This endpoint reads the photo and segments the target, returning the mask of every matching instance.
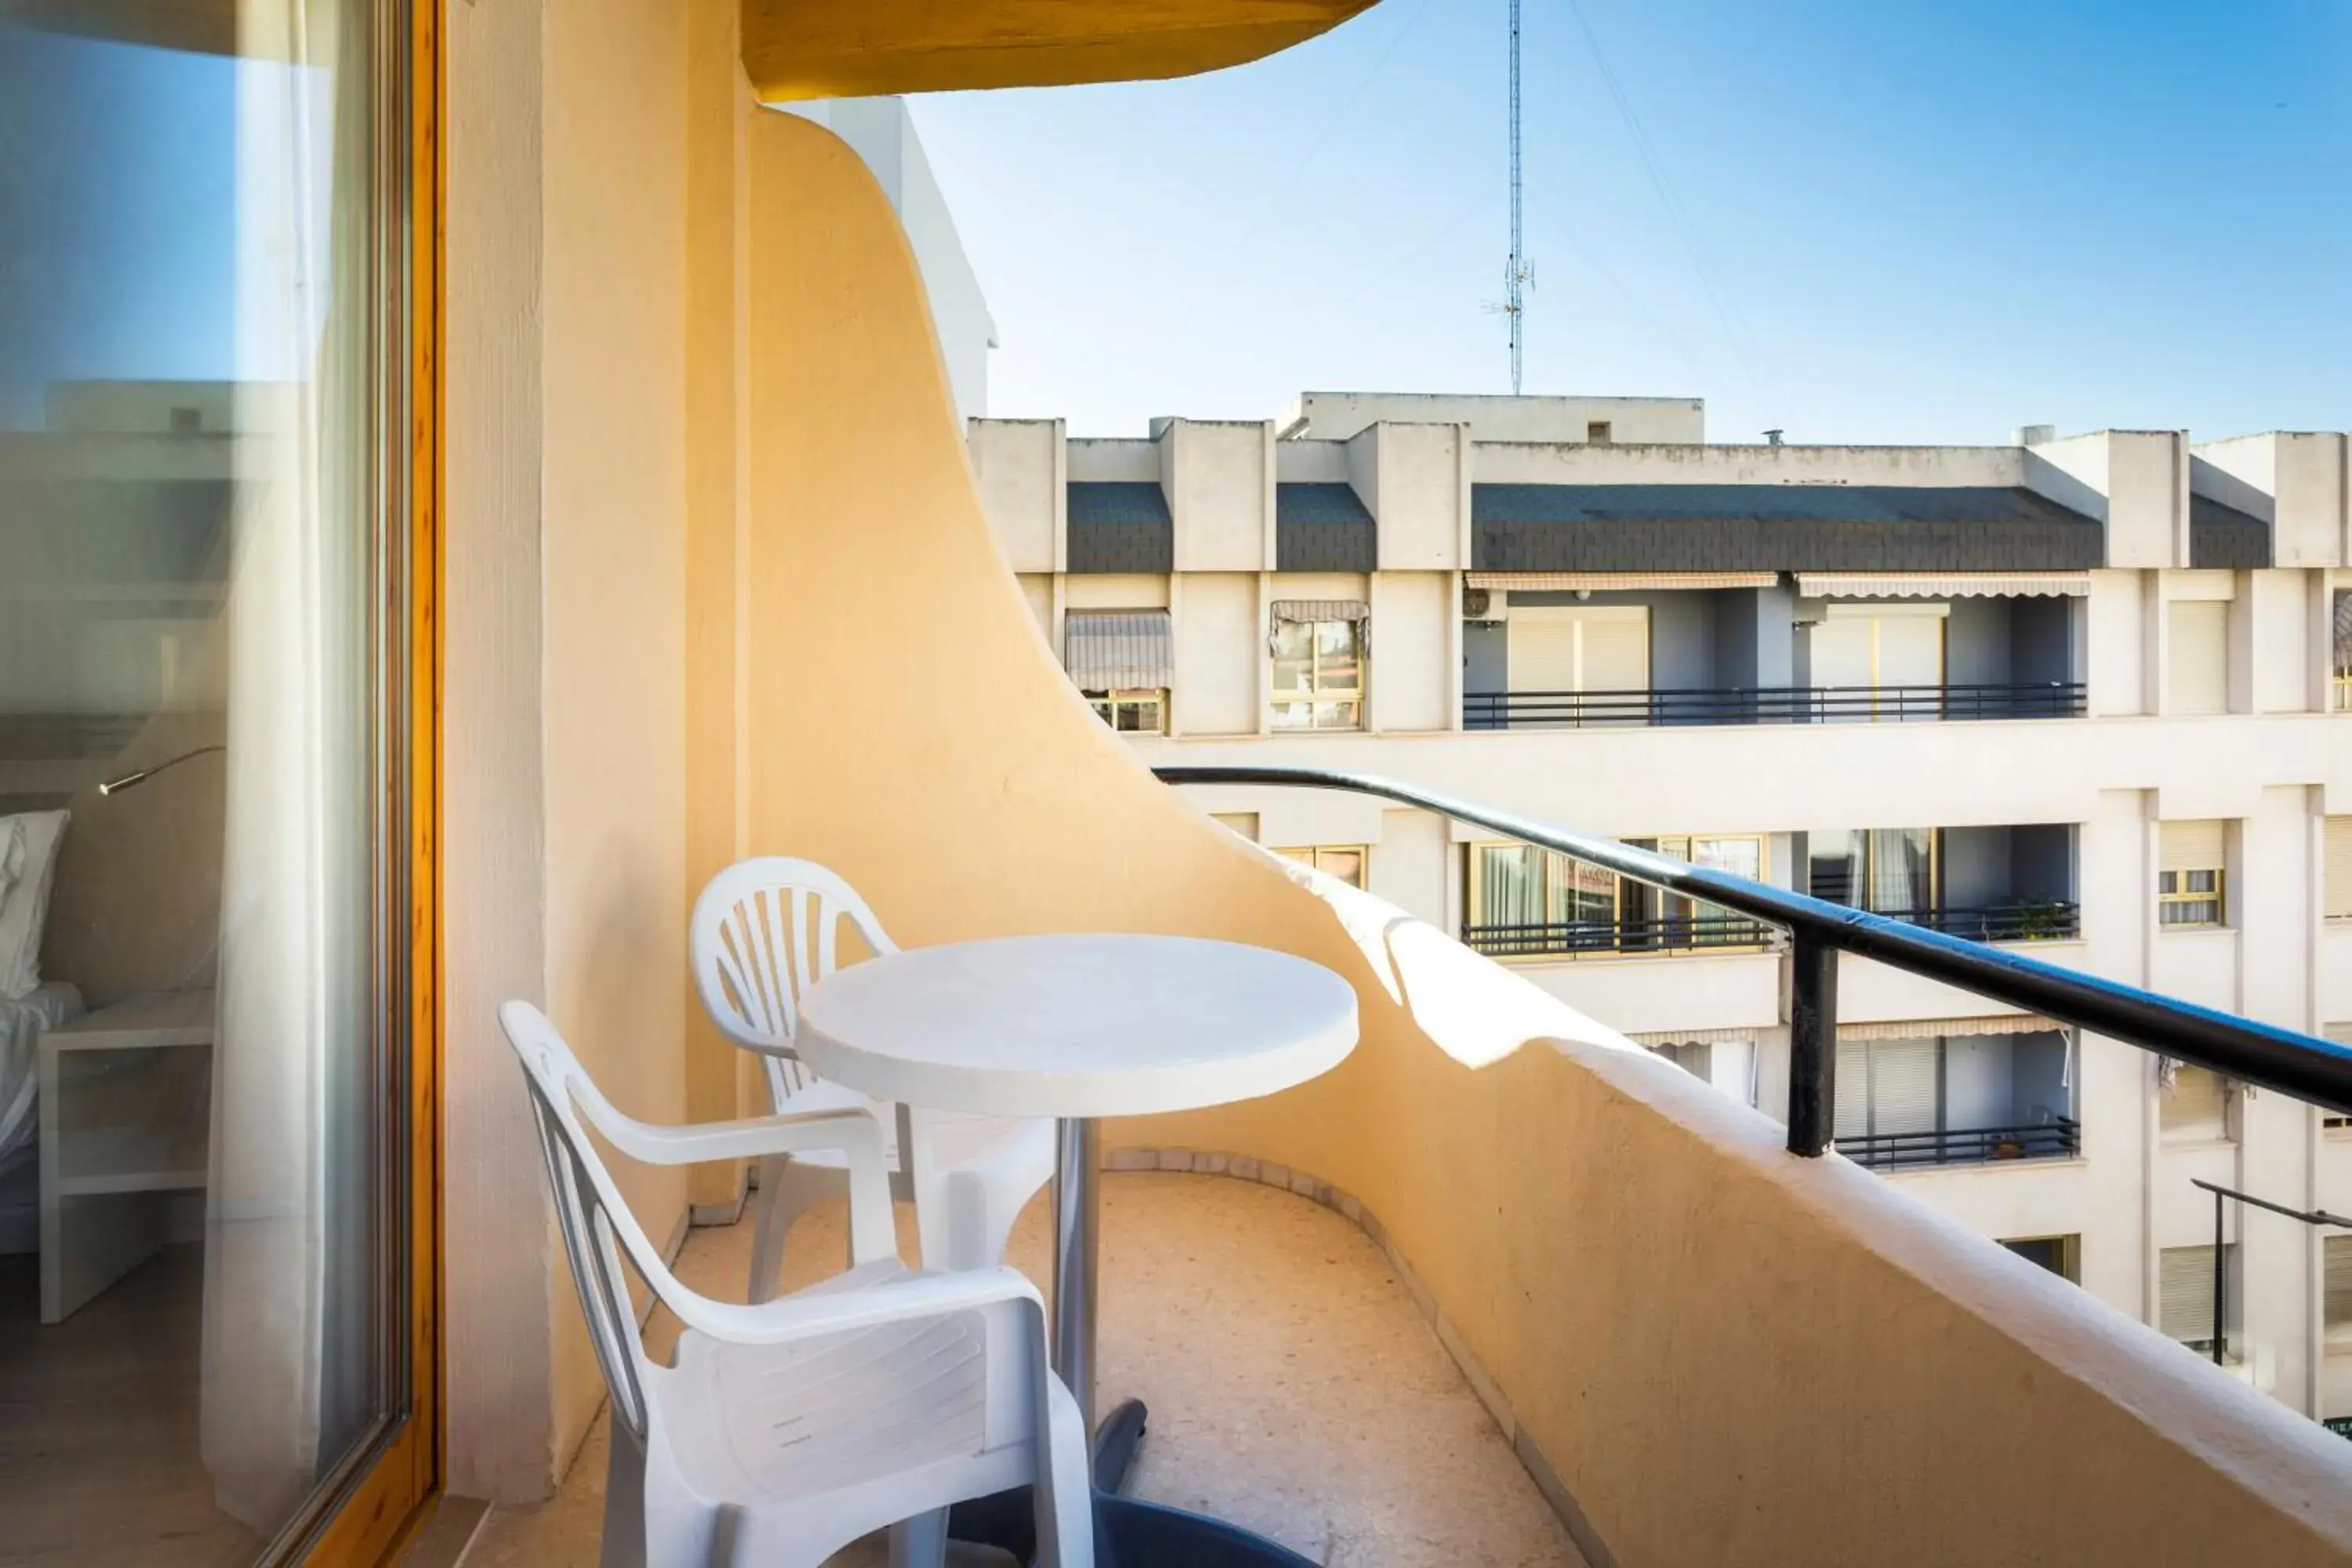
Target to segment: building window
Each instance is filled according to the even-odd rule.
[[[1167,732],[1170,692],[1172,686],[1172,637],[1170,613],[1163,608],[1070,611],[1065,616],[1063,630],[1065,668],[1096,712],[1114,730],[1122,733],[1160,734]]]
[[[1927,921],[1938,907],[1938,834],[1933,827],[1860,830],[1816,830],[1807,835],[1806,857],[1810,893],[1816,898],[1905,920]]]
[[[1486,844],[1469,847],[1465,939],[1472,948],[1491,957],[1614,950],[1617,942],[1618,879],[1614,874],[1540,847],[1523,844]]]
[[[2186,1063],[2162,1062],[2159,1077],[2159,1122],[2162,1135],[2167,1141],[2188,1142],[2224,1141],[2234,1137],[2232,1117],[2236,1100],[2229,1079],[2209,1069]]]
[[[2324,1320],[2326,1342],[2331,1352],[2352,1350],[2352,1234],[2331,1233],[2324,1235]]]
[[[2331,642],[2332,646],[2331,676],[2332,709],[2338,713],[2352,712],[2352,589],[2340,588],[2334,591],[2332,597]]]
[[[2331,921],[2352,920],[2352,815],[2330,816],[2324,819],[2324,860],[2323,901],[2324,918]]]
[[[2158,1326],[2163,1333],[2201,1353],[2210,1353],[2214,1344],[2214,1247],[2209,1245],[2161,1249]],[[2237,1297],[2234,1280],[2238,1265],[2238,1247],[2233,1242],[2223,1248],[2222,1269],[2231,1300]]]
[[[1807,685],[1814,689],[1814,711],[1819,722],[1858,722],[1941,719],[1941,689],[1946,680],[1946,626],[1950,605],[1940,603],[1831,604],[1822,620],[1811,626],[1806,643]]]
[[[1727,946],[1759,946],[1765,939],[1765,929],[1752,920],[1630,880],[1550,850],[1522,844],[1484,844],[1468,847],[1464,941],[1489,956],[1589,953],[1637,953]],[[1680,858],[1760,880],[1765,869],[1764,847],[1760,835],[1686,837],[1628,842]]]
[[[1139,689],[1089,690],[1083,693],[1097,715],[1120,733],[1166,734],[1168,695],[1167,689]]]
[[[1651,720],[1649,609],[1640,605],[1514,606],[1506,631],[1506,681],[1510,693],[1551,699],[1517,704],[1511,716],[1514,727],[1569,724],[1646,723]]]
[[[2226,922],[2226,831],[2220,820],[2168,822],[2160,825],[2158,910],[2159,924],[2167,928],[2219,927]]]
[[[2168,605],[2167,713],[2178,715],[2219,714],[2229,710],[2228,621],[2230,605],[2227,600],[2173,600]]]
[[[1620,888],[1621,928],[1624,946],[1636,952],[1650,947],[1755,946],[1764,942],[1764,928],[1751,919],[1637,882],[1622,881]],[[1722,870],[1753,880],[1762,880],[1765,870],[1765,844],[1760,835],[1672,837],[1628,842],[1700,867]]]
[[[2073,1283],[2079,1283],[2079,1234],[2008,1239],[2000,1241],[2002,1247],[2031,1262]]]
[[[1613,440],[1612,421],[1588,421],[1586,442],[1596,445],[1611,444]]]
[[[1273,728],[1279,730],[1354,730],[1361,728],[1365,658],[1363,623],[1360,619],[1276,619],[1273,633]]]
[[[1655,1052],[1744,1104],[1755,1105],[1757,1053],[1753,1040],[1725,1040],[1661,1044]]]
[[[1276,851],[1283,857],[1309,866],[1354,889],[1364,889],[1368,851],[1363,846],[1321,847],[1283,848]]]

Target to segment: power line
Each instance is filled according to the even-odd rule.
[[[1412,31],[1428,7],[1430,0],[1422,0],[1409,16],[1400,25],[1339,108],[1325,121],[1320,133],[1283,176],[1240,239],[1228,248],[1228,255],[1243,258],[1251,258],[1253,243],[1276,211],[1291,185],[1312,165],[1376,79],[1380,76],[1406,35]],[[1197,292],[1178,322],[1174,336],[1180,339],[1206,297],[1204,292]]]
[[[1666,211],[1669,221],[1746,376],[1759,392],[1767,391],[1765,379],[1758,373],[1751,338],[1737,310],[1718,287],[1686,213],[1674,191],[1646,132],[1620,82],[1579,0],[1568,0],[1568,7],[1584,37],[1604,85],[1633,141],[1638,155]]]

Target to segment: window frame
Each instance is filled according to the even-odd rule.
[[[2327,1254],[2339,1249],[2334,1244],[2343,1243],[2343,1250],[2352,1250],[2352,1232],[2328,1229],[2321,1231],[2320,1269],[2322,1284],[2322,1339],[2324,1354],[2332,1355],[2352,1352],[2352,1300],[2330,1300],[2340,1295],[2328,1279],[2334,1266]],[[2344,1315],[2337,1318],[2335,1309],[2341,1306]],[[2341,1295],[2352,1298],[2352,1291],[2344,1291]],[[2352,1270],[2352,1261],[2347,1261],[2347,1268]]]
[[[1352,619],[1278,622],[1275,637],[1278,642],[1282,627],[1307,627],[1310,648],[1304,660],[1307,683],[1299,696],[1277,683],[1283,665],[1302,662],[1269,649],[1269,728],[1285,733],[1360,732],[1364,728],[1369,668],[1368,640],[1364,634],[1365,621]],[[1351,688],[1325,684],[1322,631],[1325,627],[1343,627],[1351,646],[1356,679]],[[1350,723],[1326,725],[1315,723],[1316,710],[1325,704],[1346,705],[1351,710]],[[1305,709],[1306,722],[1285,722],[1285,710]]]
[[[1274,853],[1285,858],[1308,866],[1360,891],[1368,891],[1370,846],[1362,844],[1288,847],[1275,848]],[[1322,862],[1326,855],[1351,855],[1357,858],[1357,875],[1352,879],[1331,870]]]
[[[1136,688],[1082,690],[1082,695],[1097,716],[1116,733],[1123,735],[1165,735],[1169,733],[1170,688]],[[1116,710],[1122,705],[1143,706],[1148,704],[1157,710],[1157,724],[1152,728],[1121,729],[1116,721]]]
[[[1700,901],[1661,890],[1598,868],[1585,868],[1609,879],[1607,922],[1612,933],[1605,945],[1564,945],[1527,952],[1486,954],[1500,962],[1551,962],[1580,958],[1644,958],[1710,953],[1762,952],[1769,948],[1769,932],[1761,928],[1753,941],[1727,932],[1718,937],[1693,936],[1677,943],[1630,944],[1624,931],[1628,908],[1641,893],[1650,894],[1664,910],[1669,901],[1688,911]],[[1545,927],[1571,927],[1584,923],[1601,924],[1601,916],[1578,914],[1578,898],[1599,899],[1599,888],[1579,886],[1572,868],[1586,864],[1559,851],[1507,838],[1470,840],[1465,844],[1463,921],[1465,928],[1507,923],[1478,918],[1487,914],[1486,851],[1512,848],[1537,854],[1543,877]],[[1667,835],[1621,840],[1631,847],[1647,847],[1688,861],[1696,844],[1746,843],[1755,845],[1757,880],[1768,880],[1770,869],[1770,834],[1759,832]],[[1661,912],[1656,923],[1704,917]],[[1555,863],[1570,868],[1566,875],[1555,875]],[[1683,845],[1682,854],[1664,847]]]
[[[2229,929],[2228,879],[2226,867],[2159,870],[2157,875],[2157,917],[2159,931]],[[2166,919],[2168,911],[2210,904],[2214,912],[2211,920]],[[2180,887],[2177,879],[2208,875],[2214,879],[2210,889],[2187,889]]]
[[[1896,919],[1922,913],[1939,917],[1945,907],[1944,869],[1944,840],[1946,828],[1927,826],[1920,830],[1927,833],[1927,903],[1908,910],[1890,910],[1874,908],[1871,900],[1878,880],[1879,835],[1912,831],[1907,828],[1847,828],[1835,830],[1860,839],[1858,885],[1856,889],[1862,902],[1842,902],[1812,889],[1813,838],[1825,830],[1808,830],[1805,856],[1808,894],[1845,907]]]
[[[2166,1124],[2166,1106],[2179,1102],[2179,1089],[2158,1082],[2158,1136],[2159,1143],[2192,1145],[2234,1143],[2240,1141],[2241,1083],[2227,1076],[2184,1062],[2177,1065],[2176,1073],[2202,1073],[2217,1081],[2220,1102],[2219,1131],[2207,1131],[2208,1123],[2197,1122],[2173,1126]]]

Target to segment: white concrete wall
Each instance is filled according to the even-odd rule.
[[[2281,568],[2341,565],[2347,563],[2347,436],[2337,432],[2267,433],[2197,445],[2193,451],[2200,465],[2227,475],[2239,486],[2237,500],[2219,488],[2199,487],[2273,523],[2273,564]]]
[[[1471,452],[1466,426],[1378,425],[1358,435],[1346,447],[1360,495],[1375,515],[1379,528],[1377,564],[1383,571],[1466,569],[1470,565],[1468,512]]]
[[[1381,731],[1444,731],[1451,729],[1458,700],[1448,679],[1444,654],[1458,620],[1453,574],[1437,572],[1383,572],[1372,574],[1370,590],[1371,609],[1370,727]],[[1288,576],[1277,576],[1277,584],[1295,580]],[[1392,664],[1387,658],[1391,648],[1398,654]]]
[[[1473,448],[1475,482],[1617,484],[1630,483],[1861,484],[1896,486],[2023,486],[2026,468],[2025,449],[2007,447],[1722,446],[1688,445],[1634,447],[1526,442],[1511,443],[1481,439]]]
[[[1066,570],[1066,447],[1063,422],[1056,420],[975,420],[970,426],[968,447],[982,506],[1014,572],[1049,574]]]
[[[824,125],[851,147],[874,174],[906,231],[922,279],[952,396],[959,416],[968,420],[987,415],[988,352],[998,344],[997,331],[982,289],[903,98],[882,97],[793,102],[784,110]]]
[[[1258,574],[1193,573],[1182,575],[1172,606],[1176,686],[1171,696],[1171,724],[1186,735],[1245,735],[1257,733],[1263,720],[1260,668],[1265,658]]]
[[[1165,476],[1174,529],[1174,563],[1179,572],[1234,572],[1271,570],[1275,563],[1274,514],[1275,458],[1272,424],[1170,420],[1160,427]]]
[[[1306,392],[1297,398],[1277,425],[1283,436],[1347,440],[1378,422],[1472,426],[1476,440],[1585,443],[1591,425],[1608,423],[1612,443],[1697,443],[1704,440],[1704,401],[1691,398],[1532,396],[1326,392]]]

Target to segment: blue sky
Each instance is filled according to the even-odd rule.
[[[2200,436],[2352,425],[2352,5],[2337,0],[2049,4],[1525,0],[1525,225],[1535,284],[1528,317],[1527,391],[1704,395],[1714,439],[1748,440],[1775,425],[1797,441],[2002,441],[2015,426],[2189,427]],[[1066,417],[1083,434],[1139,434],[1153,414],[1264,418],[1301,387],[1507,391],[1501,297],[1506,248],[1504,0],[1387,0],[1324,38],[1255,66],[1178,82],[917,99],[913,110],[999,323],[991,411]]]
[[[236,67],[217,58],[76,38],[0,25],[0,428],[38,427],[47,382],[72,378],[214,379],[225,374],[232,354],[234,166],[231,158]]]

